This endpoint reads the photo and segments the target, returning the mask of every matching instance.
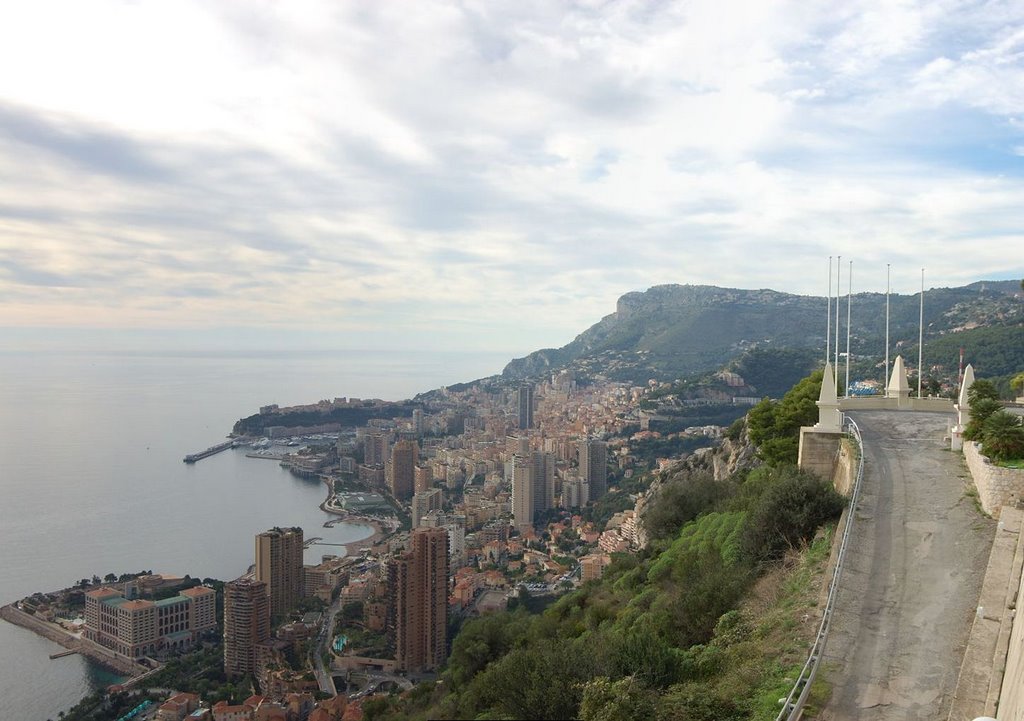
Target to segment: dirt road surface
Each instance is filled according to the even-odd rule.
[[[993,538],[996,523],[981,514],[965,492],[968,482],[963,461],[942,442],[949,415],[933,413],[874,411],[849,414],[861,428],[865,449],[865,472],[863,487],[825,656],[825,678],[832,686],[832,696],[819,718],[831,721],[946,720]]]

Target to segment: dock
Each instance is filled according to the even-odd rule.
[[[78,653],[78,650],[70,649],[60,652],[55,653],[48,656],[52,660],[74,655]]]
[[[183,462],[191,464],[205,458],[216,454],[233,447],[235,441],[229,440],[210,447],[203,451],[196,453],[187,455],[183,458]]]

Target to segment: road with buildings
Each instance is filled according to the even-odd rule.
[[[855,525],[825,656],[825,677],[832,687],[832,696],[819,718],[833,721],[946,719],[993,539],[995,522],[981,514],[972,498],[964,493],[969,482],[960,455],[951,453],[943,439],[950,418],[948,414],[899,411],[867,411],[850,414],[861,428],[864,443],[865,472],[860,503],[853,511]]]

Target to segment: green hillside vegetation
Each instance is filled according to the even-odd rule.
[[[563,367],[572,367],[584,374],[597,372],[613,379],[636,381],[651,378],[667,381],[713,371],[728,365],[752,347],[812,352],[816,359],[826,343],[825,297],[799,296],[768,290],[746,290],[699,286],[664,285],[621,296],[616,310],[562,348],[541,350],[508,364],[502,374],[509,379],[535,377]],[[1015,284],[987,283],[964,287],[928,289],[924,300],[925,342],[969,333],[964,328],[995,326],[1020,327],[1024,305],[1008,291]],[[851,352],[858,357],[870,356],[880,363],[884,355],[885,321],[885,295],[877,293],[862,293],[852,296]],[[920,295],[891,295],[890,338],[893,347],[917,345]],[[776,380],[751,377],[748,381],[766,395],[777,395],[767,389]],[[1009,351],[1024,355],[1024,344],[1018,343]],[[840,315],[845,336],[845,298]]]
[[[713,720],[775,718],[778,700],[805,659],[807,631],[800,619],[814,615],[818,580],[828,556],[830,535],[821,527],[838,517],[845,502],[827,482],[787,464],[766,465],[719,482],[685,467],[666,479],[643,522],[652,540],[639,555],[617,554],[604,576],[565,596],[537,616],[520,611],[490,615],[467,622],[454,640],[448,666],[435,684],[422,684],[407,695],[370,700],[364,706],[368,719],[648,719]],[[805,395],[817,395],[814,377],[800,383],[778,403],[780,416],[801,405]],[[792,431],[784,422],[765,432],[767,439]]]

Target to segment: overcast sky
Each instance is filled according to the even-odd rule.
[[[1006,2],[593,2],[513,1],[235,2],[34,0],[7,4],[0,14],[0,321],[10,345],[90,340],[272,348],[286,342],[313,347],[494,349],[516,354],[565,342],[612,310],[619,294],[665,283],[696,283],[824,295],[829,254],[854,260],[854,290],[885,290],[885,263],[892,263],[894,290],[914,292],[923,265],[929,287],[1024,274],[1024,2]]]

